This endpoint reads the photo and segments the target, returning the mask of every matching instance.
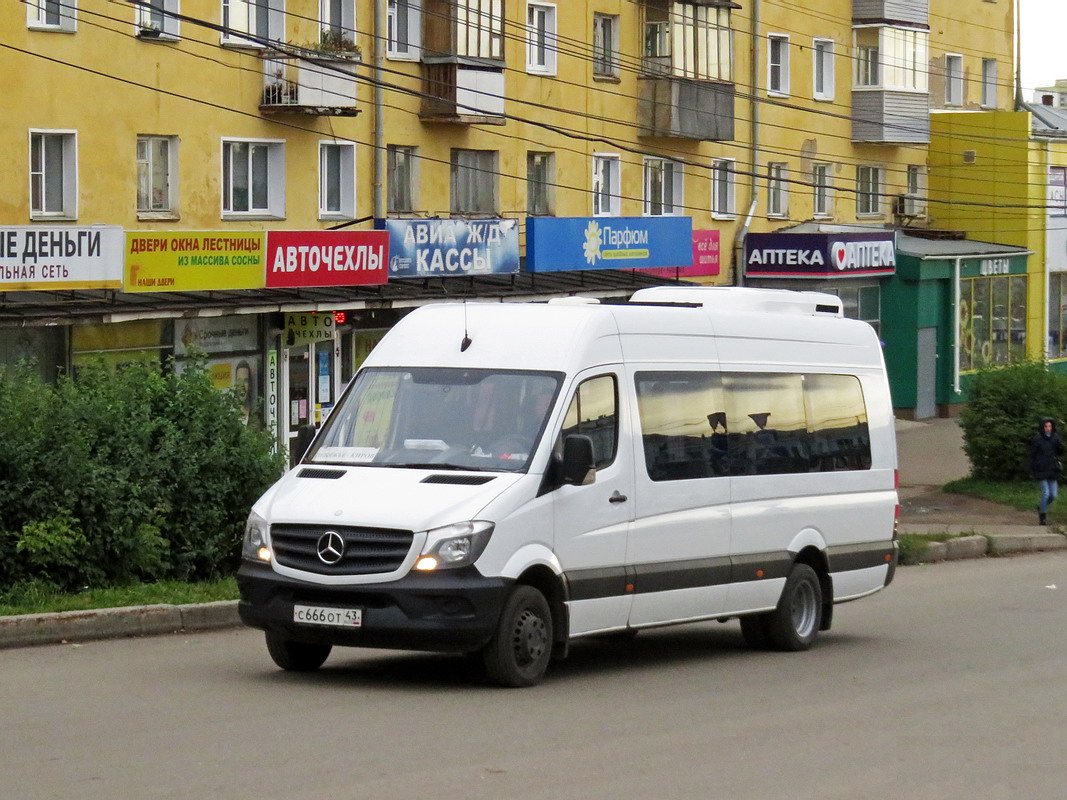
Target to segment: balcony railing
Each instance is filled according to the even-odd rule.
[[[357,106],[355,71],[358,62],[351,58],[325,53],[299,57],[272,57],[264,60],[264,83],[259,108],[264,114],[287,113],[327,116],[353,116],[359,113]]]

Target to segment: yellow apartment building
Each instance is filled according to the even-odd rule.
[[[641,286],[672,281],[819,288],[841,295],[848,314],[882,325],[885,287],[893,280],[892,228],[942,226],[931,184],[930,109],[1007,110],[1013,106],[1012,2],[928,0],[831,0],[817,9],[787,0],[376,0],[26,0],[0,9],[0,66],[7,76],[7,120],[0,139],[0,364],[32,355],[46,377],[101,355],[112,361],[205,355],[219,385],[246,388],[255,414],[289,440],[321,421],[373,342],[410,307],[445,300],[542,300],[579,293],[606,299],[624,298]],[[804,223],[815,238],[795,254],[780,236]]]

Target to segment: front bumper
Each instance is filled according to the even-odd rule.
[[[345,586],[327,586],[309,583],[278,575],[268,566],[243,561],[237,576],[240,599],[238,608],[241,619],[247,625],[277,634],[294,641],[335,645],[395,649],[468,652],[479,649],[488,643],[496,628],[502,608],[513,584],[511,579],[483,577],[474,567],[428,574],[412,573],[398,580],[380,584]],[[293,622],[294,604],[362,609],[362,626],[357,628],[343,628]]]

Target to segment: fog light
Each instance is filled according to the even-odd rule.
[[[436,569],[438,565],[437,559],[430,556],[419,558],[414,568],[423,571],[432,571]]]
[[[260,560],[266,562],[270,562],[272,558],[272,553],[270,549],[266,547],[262,547],[257,551],[257,555]]]

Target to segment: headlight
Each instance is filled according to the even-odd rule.
[[[272,552],[270,548],[269,523],[253,511],[249,516],[246,524],[242,547],[242,558],[253,561],[262,562],[270,562],[272,558]]]
[[[462,567],[474,563],[484,550],[494,528],[494,524],[486,521],[464,521],[428,531],[425,547],[414,567],[421,571],[429,571]]]

